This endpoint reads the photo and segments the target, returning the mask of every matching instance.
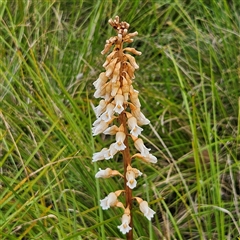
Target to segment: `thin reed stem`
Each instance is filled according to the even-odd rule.
[[[132,189],[130,189],[127,185],[127,181],[126,177],[127,173],[127,168],[130,164],[131,166],[131,158],[128,140],[128,137],[126,137],[124,141],[124,143],[126,147],[122,152],[123,156],[124,168],[124,184],[125,194],[126,204],[126,208],[128,207],[131,213],[132,205]],[[122,112],[119,116],[119,123],[123,125],[126,136],[128,136],[127,122],[127,118],[125,112]],[[133,238],[133,231],[131,230],[126,234],[127,240],[132,240]],[[131,220],[129,225],[132,229],[133,227],[133,223],[132,212],[131,215]]]

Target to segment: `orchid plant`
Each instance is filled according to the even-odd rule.
[[[138,158],[145,162],[152,163],[157,163],[157,158],[150,153],[150,149],[145,146],[143,141],[139,136],[143,130],[140,126],[149,124],[150,122],[140,110],[141,104],[138,97],[139,92],[133,88],[132,83],[135,77],[134,73],[139,67],[131,54],[138,55],[142,54],[134,48],[126,47],[125,49],[122,44],[133,42],[133,38],[138,34],[137,32],[127,33],[130,25],[126,22],[120,22],[119,18],[117,15],[114,20],[110,18],[109,23],[117,32],[117,35],[107,40],[104,49],[101,53],[106,55],[112,48],[112,52],[107,57],[103,65],[105,72],[100,73],[99,77],[93,84],[96,90],[94,94],[94,98],[102,98],[98,106],[94,108],[97,118],[93,125],[92,132],[94,136],[102,133],[106,135],[114,135],[116,141],[109,146],[109,148],[104,148],[99,152],[93,154],[92,162],[112,159],[118,152],[122,153],[123,157],[124,173],[108,168],[99,170],[94,177],[99,178],[106,178],[118,176],[124,179],[124,189],[109,193],[104,199],[100,201],[100,205],[104,211],[112,207],[118,207],[123,209],[122,222],[118,227],[123,234],[127,234],[127,239],[133,239],[132,203],[133,199],[137,201],[140,210],[148,220],[151,220],[155,212],[149,208],[148,203],[139,197],[133,197],[132,191],[137,185],[137,178],[143,174],[137,169],[132,167],[131,163],[134,158]],[[131,138],[138,153],[131,155],[129,145],[129,139]],[[125,205],[117,199],[121,194],[125,194]]]

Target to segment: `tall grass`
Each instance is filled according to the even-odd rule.
[[[153,125],[145,127],[143,137],[159,160],[157,165],[144,165],[139,162],[135,162],[136,167],[148,175],[139,180],[139,186],[136,192],[147,200],[151,200],[151,206],[157,213],[152,223],[144,219],[138,220],[141,213],[136,209],[134,213],[134,239],[210,239],[214,240],[237,239],[240,235],[240,165],[239,160],[240,110],[240,47],[239,5],[238,1],[119,1],[39,1],[18,0],[18,1],[0,1],[0,111],[1,141],[0,164],[0,239],[125,239],[116,227],[122,214],[117,210],[102,212],[99,208],[99,198],[121,186],[111,179],[96,181],[94,177],[96,170],[104,164],[95,165],[91,164],[92,153],[108,145],[110,140],[98,136],[93,140],[91,133],[91,123],[95,118],[92,107],[98,103],[92,99],[93,91],[92,83],[103,69],[102,65],[104,60],[100,53],[107,39],[111,34],[111,28],[107,27],[107,20],[117,14],[122,20],[131,23],[130,31],[138,31],[139,35],[133,45],[144,54],[136,59],[141,68],[136,74],[135,87],[140,91],[141,101],[144,113]],[[108,163],[114,167],[121,166],[117,159]]]

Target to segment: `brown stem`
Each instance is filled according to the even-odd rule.
[[[126,137],[124,141],[126,148],[122,151],[124,164],[124,182],[125,194],[126,202],[126,206],[127,208],[128,206],[131,213],[132,205],[132,189],[131,189],[126,185],[127,181],[126,177],[127,169],[128,165],[131,165],[131,159],[129,146],[128,139],[127,118],[125,113],[123,112],[119,115],[119,120],[121,125],[122,124],[124,128],[124,131],[126,135]],[[132,212],[131,214],[131,220],[130,224],[129,224],[132,229],[126,234],[127,240],[133,240],[133,227]]]

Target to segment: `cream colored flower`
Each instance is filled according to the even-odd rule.
[[[105,159],[107,160],[113,158],[114,155],[119,151],[116,147],[115,143],[112,143],[109,148],[106,154],[105,155]]]
[[[150,154],[146,155],[148,156],[143,156],[139,153],[135,154],[131,157],[133,158],[136,157],[141,159],[146,162],[153,163],[157,163],[157,159],[154,155]]]
[[[112,84],[111,92],[110,93],[111,97],[115,97],[118,92],[120,88],[120,81],[116,81],[118,82],[112,83]]]
[[[108,82],[98,88],[96,90],[93,96],[96,98],[100,98],[101,96],[103,99],[106,93],[107,87],[112,83]]]
[[[149,155],[149,151],[152,149],[146,148],[146,146],[144,144],[142,139],[141,138],[137,138],[134,142],[134,145],[136,148],[141,154],[141,155],[145,157]]]
[[[142,175],[142,174],[138,169],[134,168],[133,168],[129,165],[128,164],[126,175],[127,182],[127,186],[132,189],[136,187],[137,182],[135,178],[137,178],[137,177]]]
[[[120,76],[119,75],[120,72],[121,62],[118,62],[116,65],[114,70],[113,73],[111,80],[112,83],[118,82],[116,81],[118,80]]]
[[[136,137],[138,137],[139,133],[140,135],[143,130],[142,128],[137,125],[137,119],[135,117],[131,116],[132,117],[128,118],[127,123],[130,130],[130,134]]]
[[[114,144],[115,149],[117,149],[119,151],[123,150],[127,147],[124,145],[124,141],[126,137],[126,134],[123,132],[117,132],[116,135],[116,143],[114,143],[115,145]]]
[[[132,53],[136,55],[140,55],[143,54],[139,51],[138,51],[134,48],[127,47],[123,49],[123,51],[127,51]]]
[[[107,65],[105,69],[106,69],[106,71],[105,75],[108,77],[110,77],[112,74],[114,70],[116,64],[118,60],[118,58],[114,58],[116,59],[111,60],[111,62]]]
[[[123,176],[119,171],[110,169],[111,168],[107,168],[103,170],[100,168],[99,167],[99,171],[96,173],[95,178],[108,178],[114,176],[119,175],[123,177]]]
[[[97,117],[98,117],[105,111],[107,104],[108,103],[104,100],[102,100],[100,101],[98,106],[94,108],[94,111]]]
[[[99,123],[92,127],[92,130],[93,136],[97,135],[105,131],[108,127],[109,123],[104,121],[100,119],[99,122]]]
[[[139,126],[144,125],[146,125],[150,123],[150,122],[144,115],[140,110],[140,108],[138,108],[131,104],[130,106],[132,115],[137,119],[137,123]]]
[[[118,51],[114,51],[112,52],[106,57],[106,61],[104,62],[103,67],[105,67],[109,64],[116,53]]]
[[[103,133],[106,135],[114,135],[119,131],[119,127],[118,127],[115,125],[112,126],[106,129]]]
[[[116,205],[118,201],[117,196],[114,192],[110,192],[108,196],[101,200],[100,201],[100,205],[104,211],[105,210],[106,210],[110,208],[111,207]]]
[[[124,96],[120,94],[117,94],[114,99],[115,101],[115,106],[113,110],[115,110],[113,111],[119,114],[124,110],[123,104],[124,102]]]
[[[133,105],[137,108],[140,108],[141,106],[138,96],[139,93],[136,89],[135,91],[131,85],[132,88],[130,88],[130,100]]]
[[[139,204],[140,210],[149,221],[151,220],[151,217],[152,219],[155,213],[155,211],[153,211],[150,207],[149,209],[147,201],[143,201]]]
[[[106,154],[108,154],[109,149],[105,148],[104,148],[99,152],[97,152],[93,154],[92,162],[94,162],[105,159],[106,158]]]
[[[113,119],[114,113],[114,109],[115,105],[111,103],[109,103],[106,108],[106,111],[102,114],[100,118],[104,121],[107,122],[111,121],[112,117]]]
[[[103,86],[104,86],[108,79],[108,78],[105,74],[105,72],[102,73],[101,72],[98,78],[94,83],[93,81],[93,84],[96,90],[97,89],[101,89],[102,87]]]
[[[122,218],[121,221],[122,219],[122,224],[119,226],[118,227],[120,231],[124,234],[128,233],[132,228],[129,226],[131,219],[130,215],[126,214],[123,214]]]
[[[125,55],[128,59],[132,66],[136,69],[140,68],[139,67],[136,62],[134,57],[129,54],[125,54]]]

